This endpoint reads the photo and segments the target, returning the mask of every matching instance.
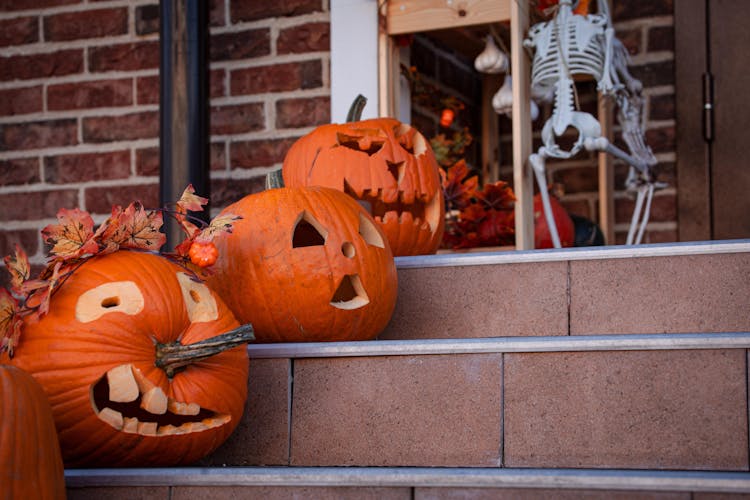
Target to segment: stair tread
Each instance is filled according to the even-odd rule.
[[[399,487],[397,486],[528,488],[552,488],[581,489],[731,492],[750,492],[750,472],[601,469],[497,468],[367,467],[181,467],[177,468],[89,469],[68,469],[65,473],[67,486],[75,488],[107,486],[357,486]]]

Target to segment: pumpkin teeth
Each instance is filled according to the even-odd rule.
[[[218,415],[194,402],[188,403],[177,401],[167,396],[163,389],[149,381],[140,371],[131,364],[124,364],[111,369],[91,388],[91,396],[92,406],[98,418],[115,429],[127,433],[154,436],[174,435],[198,432],[222,425],[232,420],[229,415]]]

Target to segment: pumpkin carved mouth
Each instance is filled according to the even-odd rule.
[[[395,200],[387,202],[383,198],[383,189],[364,189],[359,193],[344,179],[344,192],[356,200],[369,212],[378,223],[388,223],[396,219],[399,224],[414,225],[423,230],[435,232],[439,224],[441,203],[440,197],[437,193],[428,199],[427,195],[420,195],[416,193],[409,193],[399,190]]]
[[[153,384],[136,368],[129,364],[124,364],[111,369],[91,387],[91,404],[98,418],[119,431],[150,436],[163,436],[198,432],[226,424],[231,420],[230,415],[218,414],[195,403],[180,402],[168,397],[161,388]]]

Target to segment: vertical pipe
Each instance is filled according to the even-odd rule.
[[[163,206],[176,201],[188,184],[192,184],[199,195],[209,197],[208,158],[208,123],[206,53],[207,39],[207,2],[200,0],[160,0],[160,201]],[[170,218],[164,218],[167,237],[167,247],[170,251],[183,238],[179,226]],[[206,212],[197,216],[208,216]]]

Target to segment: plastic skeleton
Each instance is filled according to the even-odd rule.
[[[534,25],[523,45],[534,50],[531,80],[532,98],[542,101],[554,100],[553,113],[542,129],[542,147],[528,158],[540,189],[544,211],[554,246],[560,248],[560,240],[552,214],[546,180],[545,163],[547,158],[569,159],[584,149],[591,151],[604,151],[626,162],[630,167],[626,183],[627,191],[636,193],[636,202],[626,244],[640,243],[648,218],[654,190],[666,186],[655,181],[652,169],[657,163],[651,150],[644,142],[640,124],[642,107],[641,82],[633,78],[627,70],[627,53],[621,42],[615,38],[606,0],[598,2],[600,13],[585,16],[572,14],[571,0],[560,0],[555,16],[552,20]],[[600,124],[592,115],[575,109],[574,75],[590,75],[598,82],[597,89],[605,96],[614,97],[618,110],[617,116],[629,153],[615,146],[602,136]],[[562,149],[555,140],[570,127],[577,129],[579,136],[569,151]]]

